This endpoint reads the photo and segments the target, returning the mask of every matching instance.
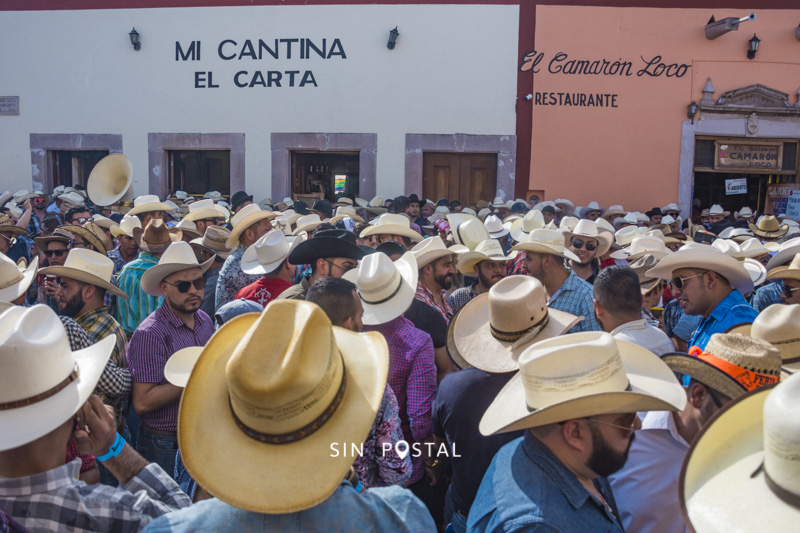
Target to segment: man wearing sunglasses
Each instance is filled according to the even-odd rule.
[[[600,257],[609,251],[614,236],[608,232],[600,230],[595,222],[585,219],[578,222],[573,231],[564,235],[569,244],[569,249],[577,256],[578,260],[571,259],[568,264],[578,277],[592,284],[600,270]]]
[[[40,258],[40,264],[45,267],[50,266],[63,266],[66,262],[68,251],[73,235],[64,229],[60,228],[56,228],[51,235],[37,237],[33,240],[41,252]],[[37,278],[38,290],[37,303],[44,303],[58,314],[58,300],[56,297],[59,287],[56,276],[46,276],[40,274]]]
[[[136,440],[138,452],[150,461],[158,463],[166,472],[174,472],[177,443],[177,423],[178,405],[182,389],[168,383],[164,377],[164,366],[175,351],[192,346],[204,346],[214,332],[212,319],[200,309],[204,295],[205,279],[203,275],[211,264],[211,260],[199,264],[190,243],[174,242],[164,251],[156,265],[146,270],[141,278],[141,287],[149,295],[163,298],[163,303],[140,323],[130,340],[126,354],[133,381],[132,394],[132,405],[141,418]]]

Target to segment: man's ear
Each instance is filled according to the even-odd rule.
[[[318,258],[316,261],[316,269],[318,273],[319,271],[320,276],[325,277],[328,275],[329,265],[324,258]]]
[[[702,383],[693,382],[689,388],[688,393],[688,400],[695,409],[701,409],[704,402],[708,393],[706,388]]]
[[[91,284],[85,284],[81,291],[84,301],[86,301],[92,298],[96,291],[96,286],[95,286]]]
[[[597,299],[593,299],[593,305],[595,314],[598,319],[600,319],[604,314],[604,310],[602,306],[598,301]]]
[[[565,422],[559,425],[562,437],[569,446],[577,451],[583,452],[587,452],[591,442],[591,436],[589,428],[578,419],[573,419]]]

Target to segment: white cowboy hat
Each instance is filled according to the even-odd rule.
[[[477,245],[484,240],[491,238],[489,232],[480,220],[470,215],[462,213],[452,213],[447,215],[447,219],[450,225],[453,238],[456,244],[461,244],[467,246],[470,250],[474,250]]]
[[[3,207],[9,211],[13,218],[19,220],[24,213],[17,205],[12,202],[7,202]]]
[[[510,228],[510,233],[513,240],[518,243],[525,241],[529,233],[535,229],[539,229],[544,228],[543,212],[534,209],[530,211],[521,219],[513,221]]]
[[[575,208],[575,207],[574,203],[567,199],[557,199],[553,202],[555,206],[564,205],[568,207],[568,212],[573,212]]]
[[[200,265],[197,260],[194,252],[190,244],[182,241],[180,242],[173,242],[163,253],[157,265],[146,270],[141,279],[140,286],[146,293],[152,296],[165,296],[160,287],[160,282],[173,273],[192,268],[199,268],[204,274],[214,261],[213,257]]]
[[[323,222],[318,214],[312,212],[312,214],[301,216],[295,221],[296,229],[292,231],[292,235],[296,236],[304,232],[308,233],[313,231]]]
[[[206,219],[215,218],[213,219],[224,218],[221,213],[221,212],[216,209],[213,200],[208,198],[190,203],[189,205],[189,213],[182,219],[193,222]]]
[[[46,305],[37,305],[30,308],[15,306],[0,313],[0,365],[4,370],[0,374],[0,402],[5,406],[0,412],[0,451],[10,450],[32,442],[48,434],[69,420],[86,402],[96,386],[115,345],[116,337],[111,335],[82,350],[72,351],[63,325],[54,312]]]
[[[330,222],[331,224],[335,224],[338,221],[347,217],[351,218],[357,222],[361,223],[365,222],[363,218],[357,215],[354,207],[349,205],[338,206]]]
[[[297,245],[306,240],[306,233],[293,237],[286,237],[282,231],[274,229],[266,233],[255,243],[246,249],[241,260],[241,270],[247,274],[269,274],[279,267],[287,258]]]
[[[586,217],[590,212],[595,211],[599,211],[601,218],[605,212],[605,208],[601,208],[596,201],[592,201],[585,207],[581,208],[579,212],[582,219]]]
[[[73,248],[68,253],[63,266],[53,266],[42,268],[39,272],[44,275],[50,275],[68,278],[99,287],[123,299],[128,299],[128,295],[112,283],[114,268],[114,262],[105,255],[92,250],[77,248]]]
[[[762,263],[751,258],[744,258],[743,256],[740,260],[750,276],[753,283],[756,288],[763,284],[766,280],[767,275],[767,271],[765,267]]]
[[[0,254],[0,301],[7,302],[12,302],[25,294],[33,281],[37,273],[38,263],[38,256],[33,259],[30,265],[26,266],[23,258],[18,263],[14,263],[9,257],[4,254]]]
[[[371,325],[385,324],[401,315],[409,308],[415,296],[418,278],[418,266],[413,252],[409,251],[394,262],[384,253],[367,254],[360,263],[359,267],[344,274],[343,278],[347,279],[355,284],[364,309],[362,320],[364,324]]]
[[[383,197],[377,196],[370,200],[368,205],[364,206],[364,209],[374,215],[380,215],[385,213],[389,210],[384,206],[385,202]]]
[[[797,253],[793,258],[789,265],[775,267],[771,269],[766,277],[767,280],[778,279],[800,279],[800,253]]]
[[[79,207],[84,205],[85,199],[81,195],[76,192],[68,192],[60,195],[58,198],[64,202],[74,205],[75,207]]]
[[[628,212],[622,205],[611,205],[606,211],[601,218],[605,218],[607,220],[612,220],[612,217],[621,217],[625,216]]]
[[[660,208],[663,213],[665,213],[669,211],[676,211],[680,212],[680,210],[679,206],[675,203],[670,203]]]
[[[657,410],[682,410],[686,402],[686,393],[669,368],[652,352],[640,346],[613,338],[608,332],[582,332],[553,338],[536,343],[524,350],[518,359],[520,372],[514,376],[498,394],[481,419],[479,426],[480,434],[489,435],[550,424],[568,420],[605,414]]]
[[[753,258],[760,257],[770,253],[757,238],[750,237],[739,242],[740,249],[742,257]]]
[[[231,254],[233,250],[226,246],[227,239],[230,234],[230,230],[221,226],[211,225],[206,227],[205,234],[201,237],[196,237],[188,242],[194,247],[199,247],[215,255],[224,260]]]
[[[517,244],[510,249],[513,251],[527,251],[554,255],[573,260],[578,261],[578,257],[565,246],[565,241],[564,234],[558,230],[538,229],[530,232],[526,240]]]
[[[726,217],[730,215],[730,211],[726,211],[718,204],[714,204],[709,210],[709,215],[721,215]]]
[[[615,232],[615,243],[618,247],[623,248],[631,245],[634,238],[643,234],[645,229],[637,226],[627,226]]]
[[[113,236],[118,237],[122,235],[133,238],[133,229],[136,228],[142,229],[141,222],[137,216],[133,215],[125,215],[118,226],[110,228]]]
[[[177,192],[176,190],[174,196],[178,199],[182,201],[186,200],[188,197],[188,195],[186,191],[178,190]]]
[[[457,267],[458,271],[467,276],[475,276],[474,266],[483,261],[506,262],[515,258],[518,252],[512,252],[507,256],[503,251],[502,247],[498,241],[494,239],[487,239],[478,244],[474,251],[469,251],[459,256]]]
[[[800,522],[800,506],[796,503],[800,493],[800,454],[796,453],[800,446],[800,419],[797,415],[796,407],[800,398],[800,376],[793,375],[778,385],[758,389],[728,404],[704,427],[688,451],[683,463],[679,483],[682,511],[687,523],[698,533],[725,533],[733,531],[793,531]]]
[[[610,257],[616,259],[623,259],[632,261],[644,255],[654,255],[658,260],[673,253],[667,249],[663,240],[657,237],[648,235],[637,235],[632,239],[629,247],[613,252]]]
[[[143,195],[134,199],[134,207],[126,214],[130,215],[134,215],[147,212],[160,211],[171,211],[172,209],[168,204],[161,202],[158,196],[154,195]]]
[[[579,220],[578,218],[570,216],[564,216],[561,220],[557,229],[562,232],[566,232],[571,231],[577,224]]]
[[[647,272],[648,275],[665,279],[672,279],[674,270],[685,268],[703,269],[716,272],[727,279],[731,287],[738,290],[744,295],[753,290],[753,281],[742,263],[712,247],[700,245],[703,248],[681,249],[661,259],[656,267]]]
[[[456,254],[457,253],[447,247],[444,242],[438,235],[434,237],[428,238],[417,244],[410,250],[416,259],[416,263],[419,269],[440,258]]]
[[[489,233],[491,238],[496,239],[503,237],[509,234],[509,230],[504,226],[503,222],[498,216],[494,215],[488,215],[484,221],[484,225]]]
[[[173,227],[180,229],[181,231],[192,239],[202,238],[202,235],[197,230],[197,226],[194,222],[184,218]]]
[[[753,337],[768,342],[777,348],[781,353],[783,367],[792,372],[800,372],[800,304],[790,304],[776,303],[766,308],[757,316],[753,322],[750,333]]]
[[[374,219],[375,223],[361,232],[361,238],[373,235],[379,235],[383,234],[404,236],[408,238],[413,242],[418,242],[422,240],[422,235],[411,229],[409,218],[403,215],[386,213]]]
[[[15,204],[21,204],[32,196],[27,189],[23,189],[18,191],[13,194],[13,200]]]
[[[249,204],[236,213],[231,220],[232,229],[231,233],[226,242],[226,247],[233,248],[239,245],[239,236],[248,228],[252,225],[264,219],[273,219],[278,217],[278,214],[271,211],[262,210],[257,204]]]
[[[595,222],[587,219],[581,219],[571,231],[564,232],[564,237],[567,247],[574,237],[581,237],[595,239],[597,242],[597,257],[601,256],[608,252],[614,240],[613,234],[607,231],[601,231]]]
[[[741,208],[739,212],[739,217],[744,218],[749,218],[755,215],[751,208],[750,208],[746,206],[742,208]]]
[[[172,384],[178,387],[184,388],[188,381],[192,371],[205,346],[190,346],[177,351],[168,359],[163,371],[165,379]]]
[[[0,205],[4,205],[10,201],[13,197],[13,193],[11,191],[7,190],[0,194]]]
[[[710,245],[714,248],[736,259],[744,259],[740,246],[734,241],[726,239],[718,238]]]
[[[454,318],[448,332],[448,346],[452,347],[450,354],[461,368],[474,367],[490,373],[503,373],[519,369],[517,360],[522,352],[533,343],[563,334],[584,319],[555,309],[548,309],[546,292],[540,281],[530,276],[515,275],[504,278],[491,287],[488,293],[480,294],[465,305]]]
[[[767,270],[769,271],[776,267],[781,266],[790,262],[800,250],[800,239],[792,239],[780,244],[776,251],[775,255],[772,256],[766,266]],[[764,247],[768,249],[777,243],[771,242],[769,243],[764,243]]]
[[[637,226],[638,222],[637,216],[635,212],[630,212],[622,217],[615,218],[612,224],[615,229],[620,229],[624,226],[628,225]]]

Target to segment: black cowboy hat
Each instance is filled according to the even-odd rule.
[[[333,230],[317,231],[312,238],[301,243],[289,254],[288,261],[292,264],[296,265],[303,264],[312,264],[321,258],[337,257],[361,260],[365,254],[357,245],[355,235],[350,231],[335,229]]]
[[[659,207],[655,207],[645,213],[646,216],[651,217],[654,215],[662,215],[663,217],[663,213]]]
[[[236,191],[231,198],[231,208],[235,211],[238,206],[247,201],[253,202],[253,195],[249,195],[244,191]]]

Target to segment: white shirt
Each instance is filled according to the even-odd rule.
[[[630,342],[646,348],[659,356],[676,351],[671,341],[663,331],[655,327],[648,324],[645,319],[641,319],[622,324],[610,332],[614,338]]]
[[[625,467],[609,477],[626,533],[679,533],[687,531],[680,508],[678,484],[681,465],[690,445],[678,433],[671,411],[648,412],[642,423],[642,429],[636,432]]]

